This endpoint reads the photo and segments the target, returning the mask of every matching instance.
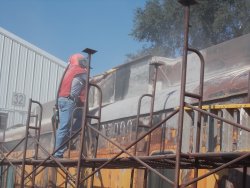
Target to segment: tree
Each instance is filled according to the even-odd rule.
[[[242,35],[250,32],[250,0],[197,0],[198,4],[191,6],[190,13],[190,20],[189,45],[198,49],[202,49]],[[134,55],[130,54],[130,58],[134,56],[140,55],[151,52],[156,55],[161,55],[175,57],[180,54],[183,43],[183,23],[184,19],[183,16],[183,8],[177,0],[148,0],[146,3],[144,8],[138,8],[135,13],[133,29],[131,35],[135,40],[142,42],[147,42],[150,46],[143,49],[138,54]]]

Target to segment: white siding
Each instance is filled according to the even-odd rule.
[[[16,91],[16,86],[18,70],[18,60],[20,44],[18,44],[15,42],[12,43],[12,48],[11,52],[9,68],[8,80],[6,100],[7,104],[6,106],[11,106],[12,102],[12,92],[15,91]]]
[[[24,93],[25,91],[25,79],[27,72],[27,63],[28,53],[28,49],[23,46],[21,46],[20,49],[20,53],[18,63],[19,61],[18,66],[19,64],[18,68],[17,79],[18,77],[17,81],[16,90],[17,93]]]
[[[32,97],[33,83],[34,72],[35,58],[35,53],[29,50],[28,51],[27,64],[24,83],[24,94],[25,92],[28,96]]]
[[[18,124],[25,124],[27,113],[29,98],[39,101],[41,104],[55,99],[58,85],[66,65],[63,61],[53,56],[20,38],[5,30],[0,27],[0,97],[0,112],[8,113],[8,122],[7,127],[9,128]],[[25,95],[25,100],[24,105],[13,105],[13,93],[19,93]]]
[[[0,53],[1,51],[0,56],[0,74],[1,72],[2,62],[3,52],[4,40],[4,36],[2,35],[0,35]]]
[[[43,58],[43,60],[42,65],[43,63],[42,73],[41,86],[40,88],[42,93],[44,93],[44,95],[40,95],[40,97],[39,101],[41,101],[43,103],[47,101],[48,101],[48,95],[49,91],[48,90],[48,86],[50,83],[50,64],[52,63],[47,60],[49,59]]]
[[[39,101],[40,97],[41,80],[42,74],[42,66],[43,68],[42,60],[42,56],[38,55],[35,55],[34,70],[33,80],[32,87],[33,85],[32,90],[32,98],[35,100]]]
[[[5,38],[4,43],[4,47],[2,53],[3,53],[2,60],[1,65],[2,63],[1,70],[0,76],[1,74],[0,83],[0,88],[1,96],[0,101],[1,107],[6,108],[6,101],[8,84],[9,74],[10,54],[11,50],[11,46],[12,42],[9,38]]]

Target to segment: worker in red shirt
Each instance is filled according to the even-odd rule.
[[[68,139],[72,114],[75,108],[80,106],[83,107],[85,99],[85,90],[87,75],[87,68],[88,60],[81,54],[75,54],[70,57],[68,66],[60,84],[58,94],[58,98],[59,120],[59,126],[56,132],[56,140],[55,149],[61,148],[53,155],[58,158],[62,158],[64,153],[68,146],[59,147]],[[83,114],[78,112],[76,119],[73,125],[72,130],[76,130],[80,129],[82,117],[80,116]]]

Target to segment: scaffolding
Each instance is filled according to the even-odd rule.
[[[243,168],[243,187],[246,188],[246,181],[247,169],[250,165],[250,152],[218,152],[200,153],[202,121],[202,116],[208,116],[245,131],[250,132],[250,128],[242,125],[232,120],[228,120],[217,113],[213,113],[204,107],[202,102],[203,96],[204,70],[204,59],[202,55],[198,50],[190,48],[188,44],[189,22],[189,18],[190,6],[196,3],[195,0],[178,0],[185,8],[185,21],[184,42],[182,64],[180,96],[180,102],[179,107],[167,115],[164,119],[153,125],[154,104],[158,67],[162,65],[157,62],[151,63],[155,70],[152,93],[142,95],[138,102],[136,135],[136,140],[124,148],[101,132],[100,128],[102,97],[102,93],[101,88],[97,85],[90,83],[88,78],[86,85],[86,101],[88,101],[89,87],[96,87],[99,92],[99,106],[97,116],[89,115],[88,104],[85,104],[83,111],[83,119],[82,128],[76,132],[70,135],[61,147],[68,144],[80,134],[80,147],[77,159],[70,159],[70,150],[69,148],[68,158],[60,159],[54,157],[53,155],[60,147],[55,150],[51,153],[39,143],[41,126],[42,112],[42,105],[37,101],[30,99],[26,127],[25,137],[10,151],[2,145],[0,150],[1,158],[0,164],[1,168],[1,179],[11,165],[14,168],[21,181],[20,184],[22,188],[28,185],[35,188],[36,176],[47,167],[58,167],[65,175],[65,188],[69,184],[74,187],[81,187],[85,181],[91,178],[91,187],[93,187],[94,178],[94,174],[103,169],[116,169],[131,168],[130,188],[132,188],[134,183],[134,169],[144,169],[144,187],[147,187],[148,171],[151,171],[175,188],[186,187],[190,185],[197,187],[197,182],[225,168]],[[176,153],[168,153],[154,156],[150,155],[150,151],[151,133],[161,126],[178,113],[178,120],[177,143]],[[194,152],[190,153],[182,152],[182,145],[184,118],[184,112],[188,110],[197,111],[196,128],[197,131]],[[193,52],[200,58],[200,73],[199,90],[198,94],[187,92],[185,87],[186,83],[187,59],[188,52]],[[105,139],[121,151],[110,158],[97,158],[98,140],[100,136]],[[87,157],[83,154],[86,132],[87,128],[95,133],[95,143],[94,154],[92,158]],[[139,120],[141,116],[140,111],[142,101],[145,96],[151,98],[150,109],[150,120],[148,125],[141,125]],[[148,136],[147,153],[146,157],[137,155],[137,143]],[[194,169],[194,177],[187,182],[180,182],[180,169]],[[24,141],[24,149],[22,159],[10,159],[9,157],[16,148]],[[175,173],[174,182],[155,169],[174,169]],[[34,152],[32,157],[27,157],[28,138],[30,138],[34,141]],[[96,51],[88,48],[83,51],[88,54],[89,64],[87,78],[90,76],[90,71],[91,57]],[[198,100],[198,105],[194,106],[184,101],[186,97],[193,98]],[[32,114],[31,109],[33,104],[37,104],[40,109],[38,114]],[[249,112],[250,105],[247,104],[243,105],[230,107],[234,109],[242,108]],[[199,176],[198,169],[212,169],[207,173]],[[84,168],[91,168],[91,173],[84,177],[83,170]],[[142,127],[148,130],[143,134],[139,135],[137,130]],[[39,148],[47,157],[40,159],[38,155]],[[91,126],[87,123],[93,119],[97,121],[97,126]],[[217,111],[229,107],[227,106],[217,106],[212,108]],[[35,118],[35,125],[31,125],[30,118]],[[31,166],[33,168],[27,171],[27,166]],[[75,172],[70,171],[69,168],[75,168]],[[30,129],[34,130],[34,134],[30,134]],[[128,157],[120,157],[124,153]]]

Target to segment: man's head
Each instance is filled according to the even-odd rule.
[[[86,57],[85,57],[81,54],[78,53],[73,55],[69,58],[69,64],[74,65],[79,65],[83,67],[87,67],[88,65],[88,61]]]

